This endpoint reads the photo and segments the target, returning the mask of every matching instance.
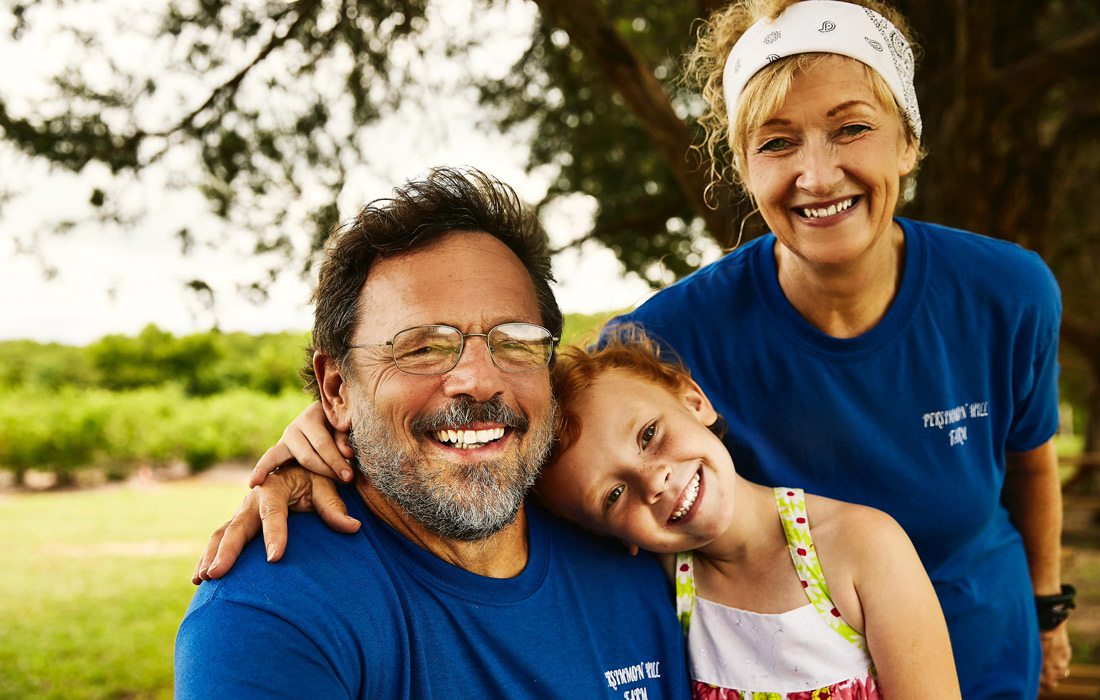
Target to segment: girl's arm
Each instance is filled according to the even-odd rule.
[[[301,512],[315,510],[320,518],[333,530],[346,533],[356,532],[362,523],[351,517],[332,480],[296,466],[292,466],[281,470],[250,490],[232,517],[212,534],[193,572],[192,582],[197,585],[204,580],[220,578],[230,570],[246,544],[259,534],[263,535],[267,560],[272,563],[281,559],[286,547],[288,514],[290,510]]]
[[[332,481],[339,478],[349,482],[354,476],[347,460],[352,454],[346,433],[331,430],[319,402],[313,402],[288,425],[278,443],[266,451],[253,470],[249,484],[252,488],[230,520],[213,532],[193,573],[192,582],[198,584],[203,580],[219,578],[230,570],[245,545],[262,532],[269,562],[278,561],[285,550],[288,511],[315,511],[333,529],[342,532],[354,532],[361,526],[358,520],[351,518]],[[279,474],[271,475],[278,468]]]
[[[863,613],[864,631],[884,695],[892,700],[935,698],[951,699],[961,697],[948,631],[936,593],[910,540],[900,526],[888,514],[869,508],[852,506],[846,509],[844,527],[837,530],[852,576],[851,582]]]

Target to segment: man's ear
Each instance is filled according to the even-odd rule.
[[[689,378],[683,378],[681,386],[678,392],[681,399],[691,412],[695,414],[703,425],[710,426],[718,419],[718,415],[710,401],[696,382]]]
[[[322,405],[329,424],[337,430],[346,432],[350,430],[352,426],[350,396],[350,385],[344,381],[340,367],[340,363],[320,351],[315,351],[313,358],[313,366]]]

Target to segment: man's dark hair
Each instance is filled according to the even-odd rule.
[[[352,221],[336,227],[327,241],[314,297],[315,309],[310,359],[316,349],[344,367],[359,313],[359,295],[376,260],[418,249],[445,235],[455,232],[484,232],[503,242],[519,259],[529,274],[539,305],[542,324],[557,338],[562,334],[563,317],[550,286],[553,278],[547,237],[536,216],[521,204],[514,190],[494,177],[477,170],[440,167],[431,170],[425,179],[410,181],[395,189],[393,197],[370,202]],[[318,391],[310,360],[303,372],[309,390]]]

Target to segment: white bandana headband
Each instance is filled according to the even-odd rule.
[[[853,58],[869,66],[883,78],[903,110],[918,142],[921,138],[922,124],[913,82],[914,72],[914,57],[908,42],[895,26],[875,11],[847,2],[832,0],[805,0],[789,7],[773,21],[761,20],[753,24],[736,43],[726,61],[723,76],[724,93],[731,130],[738,100],[751,77],[767,65],[784,57],[813,52],[837,54]]]

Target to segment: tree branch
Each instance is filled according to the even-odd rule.
[[[1000,69],[994,72],[984,87],[999,90],[1013,95],[1017,102],[1026,101],[1066,74],[1065,63],[1077,56],[1100,50],[1100,22],[1096,22],[1071,35],[1063,38],[1050,45],[1046,50],[1035,53],[1014,64]]]
[[[1100,140],[1100,100],[1093,95],[1083,96],[1077,97],[1065,117],[1052,137],[1047,150],[1053,157],[1057,157],[1063,152],[1077,152],[1080,148],[1082,138]]]
[[[578,249],[585,243],[591,240],[602,240],[619,233],[651,229],[659,221],[661,225],[668,219],[680,213],[681,200],[674,197],[652,202],[653,205],[643,209],[633,208],[630,215],[617,218],[597,223],[588,233],[560,247],[550,250],[552,256],[570,249]]]
[[[1077,348],[1085,357],[1100,357],[1100,334],[1093,328],[1087,325],[1077,323],[1072,319],[1064,317],[1061,324],[1060,335],[1062,341]]]
[[[697,0],[697,4],[699,8],[699,16],[703,18],[707,18],[716,11],[723,8],[728,4],[727,0]]]
[[[535,0],[547,21],[565,31],[590,61],[596,63],[612,88],[620,95],[674,175],[682,192],[716,239],[725,240],[732,221],[728,206],[729,196],[716,196],[717,209],[707,207],[705,193],[709,178],[704,168],[689,168],[688,156],[693,137],[691,131],[675,112],[667,94],[644,59],[616,30],[612,22],[593,0]]]
[[[182,118],[179,122],[167,129],[157,132],[139,132],[133,137],[138,139],[146,137],[165,137],[182,130],[196,128],[195,121],[204,113],[226,98],[235,94],[243,81],[252,70],[266,59],[270,54],[289,40],[320,5],[320,0],[299,0],[271,17],[276,26],[270,38],[251,61],[225,82],[215,87],[204,102]],[[278,23],[292,12],[296,12],[297,16],[283,34],[278,33]]]

